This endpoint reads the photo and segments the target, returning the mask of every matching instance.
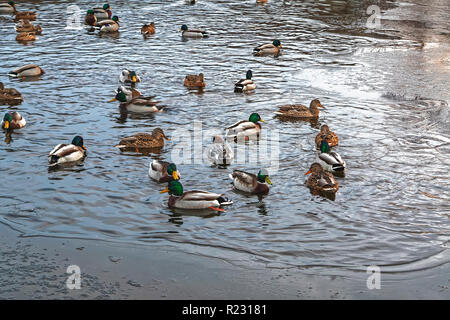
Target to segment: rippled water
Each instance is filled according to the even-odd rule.
[[[88,1],[20,1],[24,10],[38,10],[43,33],[33,44],[16,43],[12,17],[0,16],[1,46],[0,81],[22,92],[25,101],[17,107],[1,106],[2,110],[19,110],[27,120],[27,128],[13,133],[10,143],[0,140],[1,200],[1,221],[29,236],[71,237],[130,242],[147,245],[156,242],[173,245],[193,253],[211,255],[242,264],[261,262],[270,267],[313,267],[355,269],[374,264],[388,266],[395,272],[434,267],[450,260],[448,248],[450,207],[449,184],[450,118],[448,112],[450,68],[449,33],[449,13],[446,1],[419,1],[380,3],[382,10],[381,29],[366,29],[366,3],[335,1],[270,1],[264,6],[251,1],[201,1],[192,7],[181,1],[111,1],[112,11],[122,19],[120,34],[116,37],[65,29],[67,5],[75,3],[84,11],[95,4]],[[151,181],[146,173],[151,159],[170,159],[177,137],[167,144],[160,154],[140,155],[122,153],[113,146],[124,136],[161,127],[169,136],[177,129],[183,128],[193,133],[193,121],[200,120],[204,129],[219,129],[247,117],[257,111],[266,121],[262,127],[269,135],[279,129],[279,170],[271,176],[273,188],[262,200],[233,191],[228,175],[234,168],[254,172],[268,163],[234,165],[223,170],[202,164],[179,164],[184,188],[225,192],[235,203],[222,214],[197,215],[167,209],[167,196],[159,193],[165,186]],[[340,187],[335,201],[313,196],[304,185],[306,171],[315,158],[313,142],[319,128],[305,123],[281,122],[272,116],[278,105],[289,103],[307,103],[317,97],[329,110],[321,115],[319,124],[327,123],[341,138],[338,150],[348,163],[348,177],[339,178]],[[125,68],[136,70],[142,79],[139,89],[146,95],[155,95],[166,107],[166,112],[150,116],[121,115],[117,106],[108,102],[118,85],[118,74]],[[68,143],[77,133],[84,137],[88,156],[82,165],[55,171],[47,169],[47,154],[57,143]],[[37,63],[47,72],[40,80],[26,81],[8,79],[7,71],[28,63]],[[281,57],[253,57],[250,52],[258,44],[269,42],[274,38],[281,39],[284,49]],[[253,95],[234,94],[232,85],[252,68],[257,88]],[[182,85],[185,74],[204,72],[207,85],[203,93],[190,92]],[[211,35],[206,39],[183,41],[178,30],[183,23],[193,27],[205,27]],[[141,24],[155,20],[157,33],[146,41],[140,35]],[[202,138],[206,146],[211,137],[206,135]]]

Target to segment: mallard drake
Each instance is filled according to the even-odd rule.
[[[314,162],[311,166],[309,171],[304,174],[306,175],[311,174],[306,182],[306,186],[310,189],[313,194],[328,193],[334,193],[338,191],[339,187],[338,183],[330,172],[325,172],[320,163]]]
[[[16,9],[14,1],[10,1],[7,3],[0,3],[0,13],[4,14],[5,13],[15,13],[16,11]]]
[[[317,149],[321,149],[321,145],[323,140],[326,140],[330,148],[337,146],[339,141],[337,135],[329,129],[328,125],[322,125],[320,129],[320,131],[317,135],[315,139],[315,144],[316,142]]]
[[[151,134],[147,133],[138,133],[128,137],[126,137],[120,140],[119,144],[114,147],[121,149],[134,149],[138,150],[139,148],[143,149],[156,148],[160,148],[164,146],[164,139],[170,141],[170,139],[164,134],[163,130],[159,128],[155,128]]]
[[[203,73],[198,74],[200,75],[187,75],[184,80],[184,86],[189,87],[198,87],[202,88],[206,86],[206,85],[204,81],[204,77]]]
[[[141,80],[139,76],[138,77],[135,71],[131,71],[127,69],[124,69],[120,75],[119,77],[119,81],[122,83],[127,84],[132,84],[139,83]]]
[[[193,38],[201,38],[206,37],[208,36],[206,31],[202,30],[194,29],[188,29],[187,25],[182,25],[180,30],[182,33],[182,37]]]
[[[35,64],[29,64],[24,66],[23,66],[14,70],[10,71],[9,76],[22,78],[26,77],[30,77],[39,76],[45,73],[44,70],[37,65]]]
[[[258,173],[258,175],[256,175],[246,172],[238,170],[234,170],[232,174],[228,176],[233,180],[233,184],[236,189],[246,192],[254,194],[265,194],[269,192],[269,188],[267,184],[273,185],[269,177],[268,171],[265,169],[261,169]]]
[[[20,12],[16,11],[15,14],[15,21],[22,20],[20,19],[25,19],[33,21],[36,20],[37,16],[37,12],[25,11]]]
[[[320,103],[319,99],[315,99],[311,101],[309,108],[303,105],[286,105],[279,107],[279,111],[275,112],[276,116],[291,118],[299,118],[307,120],[312,119],[317,119],[319,116],[319,108],[327,109]]]
[[[16,25],[15,27],[17,32],[33,32],[38,35],[42,34],[42,29],[40,25],[35,25],[31,24],[29,20],[25,19],[21,19]]]
[[[145,37],[146,37],[155,33],[155,26],[154,22],[149,23],[151,24],[144,24],[141,29],[141,34]]]
[[[120,108],[127,111],[137,113],[143,113],[158,112],[163,109],[158,109],[157,105],[160,101],[152,101],[153,97],[144,97],[140,96],[136,98],[130,99],[132,100],[127,100],[127,96],[123,91],[116,93],[116,97],[107,102],[120,101]]]
[[[119,17],[117,16],[113,16],[112,19],[109,19],[103,20],[97,23],[97,27],[101,28],[100,29],[99,32],[105,33],[118,32],[120,27],[119,23],[120,21]]]
[[[97,24],[97,17],[96,17],[93,9],[89,9],[85,17],[85,24],[90,26],[95,27]]]
[[[250,116],[248,121],[244,120],[240,121],[225,129],[227,138],[233,138],[238,141],[242,138],[247,140],[251,137],[257,137],[258,139],[261,129],[261,124],[258,123],[259,121],[264,122],[258,113],[252,113]]]
[[[142,96],[141,92],[134,88],[128,88],[124,86],[120,86],[116,91],[116,94],[120,92],[123,92],[126,96],[126,101],[128,102],[135,98],[140,97]],[[148,99],[152,99],[156,96],[152,96],[150,97],[145,97]]]
[[[233,204],[231,200],[224,197],[224,194],[220,194],[197,190],[183,192],[183,187],[179,180],[174,180],[169,182],[168,187],[160,192],[161,193],[169,192],[170,198],[169,196],[168,204],[169,208],[190,209],[211,209],[217,211],[225,211],[220,206]]]
[[[16,89],[12,88],[4,88],[4,84],[0,81],[0,103],[10,104],[12,105],[19,104],[24,101],[22,96]]]
[[[19,32],[16,37],[16,41],[35,41],[36,39],[36,34],[35,36],[34,32]]]
[[[219,165],[227,165],[231,164],[234,158],[234,152],[230,145],[224,142],[220,136],[214,136],[212,140],[213,143],[208,150],[207,156],[209,160],[212,164]]]
[[[180,176],[177,170],[176,164],[163,161],[154,160],[150,163],[149,168],[149,175],[152,179],[157,181],[160,182],[169,182],[173,180],[179,180]]]
[[[94,13],[95,17],[99,20],[106,19],[111,19],[112,15],[112,12],[109,4],[107,3],[108,4],[104,4],[102,8],[93,8]]]
[[[327,141],[323,140],[321,143],[320,150],[317,155],[316,160],[317,163],[321,164],[324,170],[332,173],[337,176],[345,176],[346,164],[340,155],[336,152],[330,151],[330,147]]]
[[[253,90],[257,87],[256,86],[253,80],[251,80],[252,76],[252,71],[250,70],[248,70],[246,74],[246,79],[242,79],[238,81],[235,85],[235,87],[234,91],[237,92],[243,92]]]
[[[26,124],[26,122],[24,118],[17,112],[13,112],[9,113],[9,112],[4,115],[4,116],[3,120],[1,124],[2,129],[8,130],[14,129],[18,129],[23,128]]]
[[[270,55],[279,55],[281,51],[282,46],[279,40],[275,39],[276,40],[273,40],[272,44],[264,44],[254,48],[253,53],[255,56]]]
[[[83,138],[80,136],[75,136],[70,144],[59,144],[49,153],[48,157],[49,165],[53,166],[56,165],[77,161],[84,158],[86,155],[86,149],[84,145]]]

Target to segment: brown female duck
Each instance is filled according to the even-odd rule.
[[[137,153],[139,148],[145,149],[156,148],[160,148],[164,146],[164,139],[170,141],[166,136],[161,128],[155,128],[151,134],[145,133],[138,133],[131,136],[123,138],[119,143],[119,144],[115,146],[121,149],[136,149]]]
[[[329,129],[328,125],[322,125],[320,129],[320,131],[317,135],[315,139],[315,142],[318,150],[320,148],[323,140],[325,140],[328,144],[330,148],[334,147],[338,145],[339,140],[337,136],[334,132]]]
[[[206,86],[206,85],[204,81],[204,77],[203,73],[198,74],[200,75],[187,75],[184,80],[184,86],[189,87],[198,87],[202,88]]]
[[[311,166],[309,171],[305,175],[311,174],[311,175],[306,182],[306,186],[310,189],[313,194],[329,193],[333,193],[337,192],[339,188],[339,184],[335,179],[332,173],[324,171],[323,167],[319,163],[315,162]]]
[[[141,34],[145,37],[146,37],[155,33],[155,26],[154,22],[149,23],[151,24],[144,24],[141,29]]]
[[[275,112],[276,115],[280,117],[293,118],[297,118],[307,120],[317,119],[319,116],[319,108],[327,109],[320,103],[319,99],[315,99],[311,101],[309,108],[303,105],[286,105],[279,107],[279,111]]]
[[[42,29],[40,25],[33,25],[29,20],[25,19],[21,19],[16,25],[16,31],[19,32],[33,32],[38,35],[39,35],[42,33]]]
[[[5,88],[2,82],[0,82],[0,103],[13,105],[11,104],[19,104],[24,101],[22,96],[16,89],[12,88]]]

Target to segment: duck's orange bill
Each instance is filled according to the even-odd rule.
[[[309,171],[304,174],[306,175],[311,174],[311,170],[309,170]]]
[[[159,192],[161,193],[164,193],[169,192],[169,188],[168,187],[163,190]]]
[[[221,212],[225,212],[226,211],[222,208],[211,207],[213,206],[209,207],[210,209]]]
[[[327,109],[325,106],[321,105],[319,106],[322,107],[320,108]]]
[[[83,144],[82,149],[87,150],[87,149]]]
[[[118,100],[115,98],[112,99],[107,102],[113,102]]]
[[[5,121],[4,123],[4,127],[5,129],[9,129],[9,125],[10,125],[9,121]]]

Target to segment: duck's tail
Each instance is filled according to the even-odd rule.
[[[217,199],[217,200],[221,206],[226,205],[232,205],[233,203],[234,202],[230,199],[222,196],[218,198]]]

